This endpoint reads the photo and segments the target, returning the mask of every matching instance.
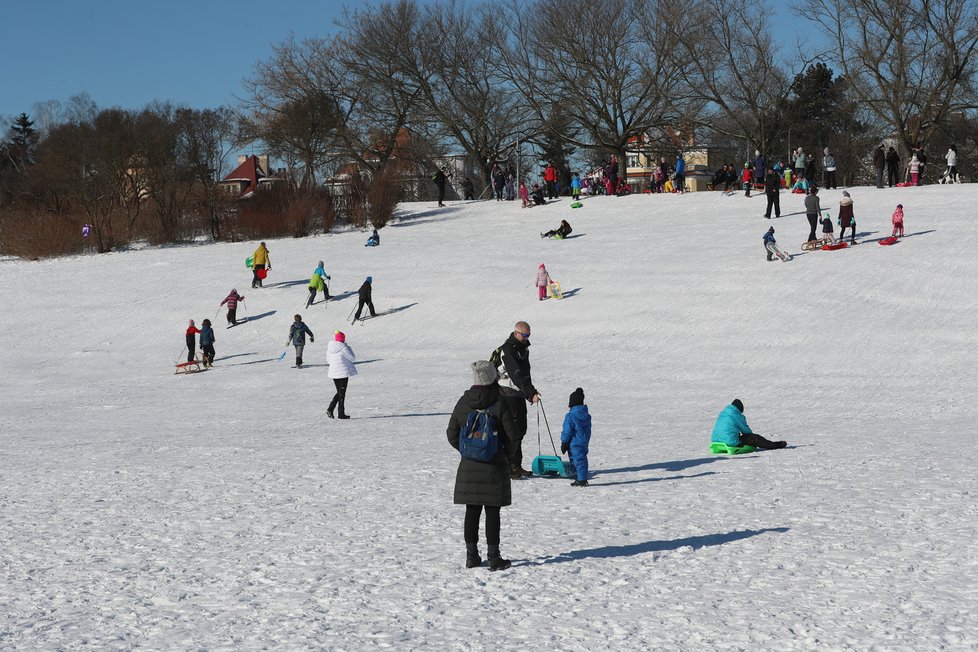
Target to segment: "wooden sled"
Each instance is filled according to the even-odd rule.
[[[826,238],[822,238],[820,239],[812,240],[802,244],[801,246],[802,250],[807,251],[812,251],[817,250],[823,247],[831,242]]]
[[[194,361],[184,362],[176,364],[176,374],[198,372],[203,370],[200,359],[195,358]]]

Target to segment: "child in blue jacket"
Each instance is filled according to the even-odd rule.
[[[588,486],[588,458],[589,442],[591,435],[591,419],[587,407],[584,403],[584,393],[582,388],[578,388],[570,395],[569,404],[569,410],[564,419],[561,436],[561,453],[567,453],[576,470],[576,479],[570,486],[584,487]]]

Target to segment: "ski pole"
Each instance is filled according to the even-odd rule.
[[[213,319],[215,319],[216,320],[221,310],[222,306],[219,305],[218,309],[217,310]]]
[[[348,320],[352,319],[353,315],[356,310],[356,306],[353,307],[347,318]],[[352,325],[352,320],[351,323]]]
[[[242,298],[242,305],[244,306],[245,310],[245,321],[247,321],[248,317],[248,311],[246,303]]]

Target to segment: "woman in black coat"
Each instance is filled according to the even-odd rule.
[[[466,545],[466,568],[481,567],[482,561],[478,549],[479,524],[483,508],[486,513],[486,539],[488,547],[489,571],[507,569],[512,563],[499,554],[500,532],[500,508],[511,504],[510,466],[516,449],[511,438],[516,431],[514,419],[505,402],[500,399],[497,369],[488,361],[477,361],[471,365],[474,376],[474,385],[461,396],[452,413],[447,431],[448,442],[458,451],[461,431],[471,411],[486,408],[493,419],[499,442],[497,453],[490,463],[461,458],[458,466],[454,491],[454,504],[465,504],[464,538]]]

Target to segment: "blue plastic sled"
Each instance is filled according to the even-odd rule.
[[[734,455],[747,453],[751,453],[757,450],[756,447],[746,445],[744,446],[730,446],[727,444],[720,442],[711,442],[710,449],[711,453],[716,454],[727,454]]]
[[[551,455],[538,455],[532,460],[531,470],[535,476],[559,475],[560,477],[569,478],[576,477],[576,471],[572,464],[557,456]]]

